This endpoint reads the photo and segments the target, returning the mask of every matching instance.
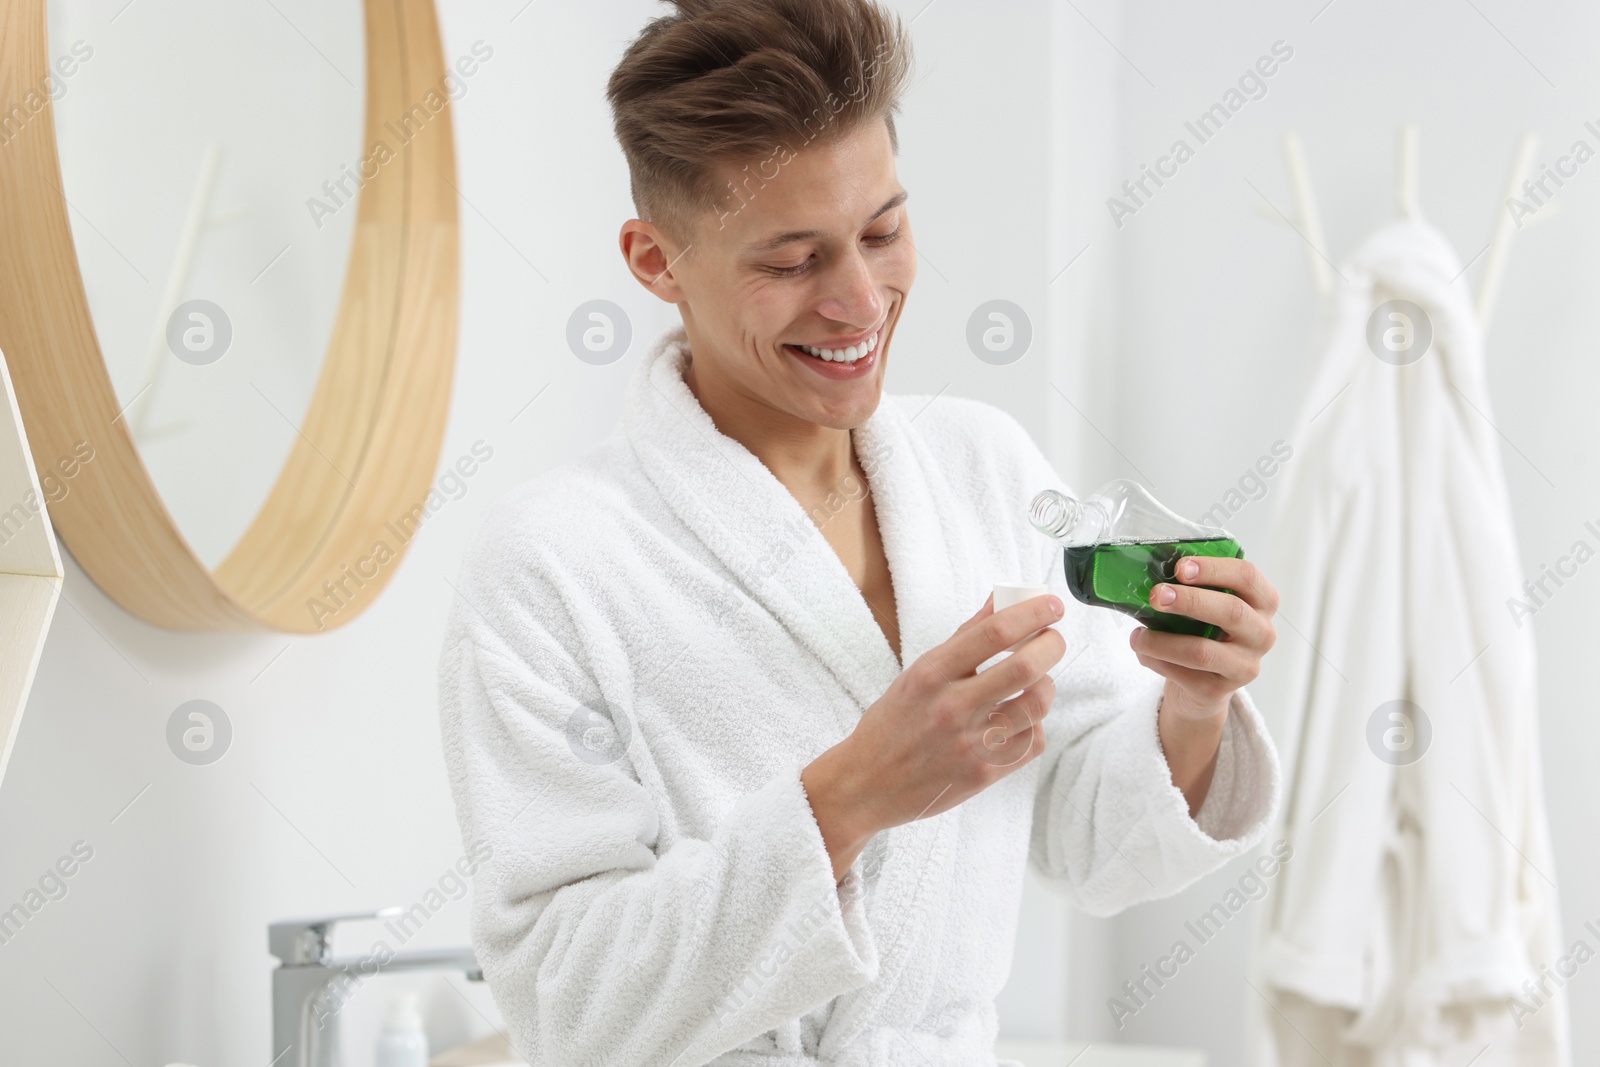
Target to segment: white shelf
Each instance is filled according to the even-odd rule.
[[[0,617],[5,623],[0,629],[0,780],[3,776],[63,581],[63,570],[46,507],[46,499],[36,473],[6,363],[0,353]]]

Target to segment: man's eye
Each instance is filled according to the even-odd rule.
[[[807,271],[812,265],[814,256],[793,266],[784,266],[766,265],[764,269],[774,275],[789,277],[797,276]],[[883,247],[889,245],[899,238],[901,232],[898,226],[894,230],[883,234],[872,234],[864,235],[863,240],[876,247]]]

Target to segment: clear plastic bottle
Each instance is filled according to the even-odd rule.
[[[1180,558],[1191,555],[1243,558],[1243,549],[1226,529],[1198,524],[1178,516],[1160,504],[1137,482],[1116,478],[1082,501],[1052,489],[1037,494],[1029,509],[1031,525],[1063,546],[1065,574],[1070,591],[1080,602],[1124,612],[1155,630],[1219,639],[1225,635],[1219,626],[1153,608],[1148,600],[1154,584],[1175,581],[1175,565]]]
[[[392,996],[387,1003],[374,1055],[374,1067],[428,1067],[429,1049],[418,1005],[418,993],[409,991]]]

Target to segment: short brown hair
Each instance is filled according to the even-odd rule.
[[[871,0],[672,0],[676,13],[651,20],[628,49],[609,80],[608,91],[617,136],[629,166],[633,201],[641,219],[657,224],[674,237],[686,240],[693,211],[710,209],[719,219],[744,203],[740,188],[714,189],[712,166],[726,161],[763,160],[742,182],[758,187],[808,143],[853,131],[866,121],[880,118],[886,123],[892,148],[899,149],[893,120],[913,62],[909,34],[899,18]]]

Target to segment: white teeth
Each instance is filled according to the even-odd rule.
[[[878,336],[875,332],[864,343],[836,350],[819,348],[815,346],[803,345],[797,346],[809,354],[828,361],[837,362],[854,362],[873,351],[878,341]]]

